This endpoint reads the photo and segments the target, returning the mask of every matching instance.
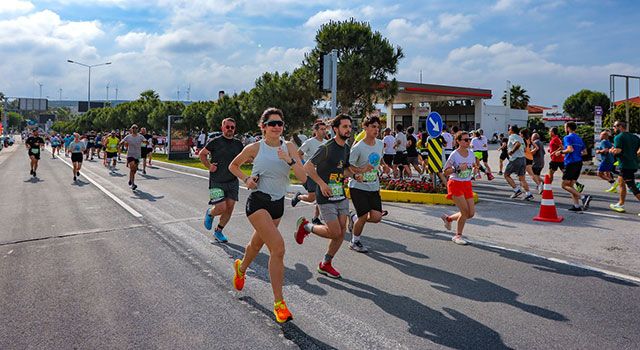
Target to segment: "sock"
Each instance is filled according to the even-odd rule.
[[[219,224],[218,224],[215,230],[215,231],[222,232],[224,228],[224,226],[222,226]]]
[[[333,257],[333,256],[329,254],[325,254],[323,261],[323,263],[330,263]]]
[[[514,192],[522,191],[521,190],[521,188],[518,184],[514,190]]]
[[[359,241],[360,241],[360,236],[353,235],[352,240],[353,243],[355,243]]]
[[[358,218],[356,214],[353,214],[351,218],[354,224],[358,219]]]
[[[304,228],[307,232],[312,233],[313,225],[312,223],[308,223],[304,225]]]

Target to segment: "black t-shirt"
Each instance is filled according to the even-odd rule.
[[[149,149],[153,148],[153,136],[149,134],[144,134],[146,135],[143,135],[146,141],[144,142],[143,143],[143,147],[149,148]]]
[[[29,153],[36,154],[40,152],[40,147],[45,144],[45,142],[43,138],[39,136],[35,137],[33,136],[29,136],[25,142],[29,147]]]
[[[413,135],[409,134],[407,138],[407,140],[411,142],[411,144],[410,146],[408,142],[407,145],[407,156],[410,157],[416,157],[418,156],[418,152],[416,146],[417,141],[415,137]]]
[[[338,145],[333,138],[320,146],[316,152],[310,160],[316,166],[316,170],[320,178],[329,185],[332,190],[333,195],[329,198],[325,197],[320,190],[316,192],[317,198],[316,200],[318,204],[323,204],[340,201],[345,199],[343,183],[344,175],[344,169],[351,165],[349,163],[350,147],[346,144],[343,146]]]
[[[236,180],[236,177],[228,169],[228,167],[232,161],[243,149],[243,145],[241,141],[235,138],[229,139],[221,135],[214,138],[206,144],[205,148],[210,152],[210,163],[217,163],[217,168],[216,172],[210,172],[210,181],[220,183],[230,182]]]
[[[96,136],[92,135],[89,135],[88,138],[88,143],[90,144],[94,144],[95,142]]]

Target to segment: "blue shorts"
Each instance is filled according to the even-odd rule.
[[[614,170],[614,166],[613,163],[609,162],[601,162],[598,168],[598,172],[611,172]]]

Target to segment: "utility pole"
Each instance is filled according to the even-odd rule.
[[[118,98],[118,84],[116,84],[115,89],[115,99],[117,102]]]
[[[59,88],[59,99],[61,102],[62,98],[62,93],[63,89],[61,88]]]
[[[190,82],[187,89],[187,101],[190,101],[190,89],[191,91]]]
[[[423,83],[423,79],[422,70],[420,70],[419,73],[419,81],[421,85]]]
[[[42,91],[43,83],[39,82],[38,81],[39,89],[39,97],[41,100],[42,96]]]
[[[177,90],[177,101],[181,100],[180,99],[180,89],[178,85]]]
[[[337,61],[338,57],[336,48],[331,51],[332,69],[332,87],[331,92],[332,90],[331,97],[332,101],[331,110],[331,118],[335,118],[337,114]]]
[[[109,100],[109,86],[110,82],[107,82],[106,87],[106,101],[108,104]]]

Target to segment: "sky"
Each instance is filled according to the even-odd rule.
[[[84,100],[87,96],[88,68],[69,63],[68,59],[88,64],[113,63],[91,69],[91,100],[105,100],[109,85],[109,98],[113,99],[117,88],[119,99],[135,99],[142,90],[153,89],[165,100],[186,99],[188,88],[193,101],[216,99],[219,89],[231,93],[251,89],[257,77],[268,71],[291,71],[301,64],[305,54],[315,46],[315,34],[324,22],[354,18],[368,23],[405,52],[395,79],[419,83],[421,70],[424,83],[491,89],[494,97],[488,104],[499,104],[507,80],[528,90],[531,105],[561,105],[568,96],[584,88],[609,93],[609,74],[640,75],[640,1],[586,0],[450,0],[395,1],[379,0],[357,1],[327,0],[57,0],[0,0],[0,90],[8,96],[27,97],[41,97]],[[616,85],[617,99],[623,99],[624,84],[621,79]],[[639,95],[640,81],[631,83],[631,96]]]

